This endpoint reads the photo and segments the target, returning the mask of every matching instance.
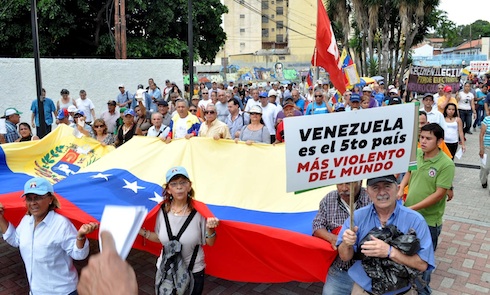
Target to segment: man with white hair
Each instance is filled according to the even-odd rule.
[[[147,136],[152,137],[157,137],[164,141],[168,135],[170,131],[170,128],[162,123],[163,121],[163,116],[160,112],[156,112],[151,115],[151,122],[153,126],[151,126],[148,130]]]
[[[199,131],[198,136],[203,137],[210,137],[216,140],[223,139],[231,139],[231,135],[228,126],[224,123],[217,119],[218,113],[215,105],[209,104],[204,112],[205,122],[202,123]]]

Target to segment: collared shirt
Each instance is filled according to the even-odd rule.
[[[437,155],[429,159],[424,159],[424,154],[422,150],[418,148],[417,153],[417,169],[412,171],[411,172],[407,197],[405,202],[405,206],[409,207],[422,201],[436,191],[438,187],[448,189],[452,186],[455,172],[455,164],[445,153],[440,150]],[[431,226],[438,226],[442,224],[442,218],[444,214],[446,203],[446,196],[431,206],[416,211],[418,211],[425,218],[428,225]]]
[[[200,127],[198,135],[201,137],[209,137],[213,138],[216,134],[217,135],[221,138],[227,139],[231,139],[230,131],[229,130],[227,125],[217,119],[216,119],[210,124],[206,123],[208,122],[203,122]]]
[[[349,210],[346,205],[342,200],[336,189],[335,191],[329,192],[320,202],[319,209],[313,221],[312,227],[314,232],[319,229],[326,229],[330,232],[336,234],[344,222],[350,218]],[[354,206],[356,210],[372,203],[369,196],[364,188],[361,187],[359,193],[355,198],[355,202]],[[343,269],[348,269],[353,263],[352,261],[344,262],[337,256],[332,265],[336,266]]]
[[[427,115],[427,119],[428,123],[436,123],[446,131],[447,129],[447,127],[445,119],[442,113],[437,110],[437,108],[433,107],[432,108],[430,111],[426,111],[424,107],[420,108],[421,111],[425,111]]]
[[[6,143],[8,143],[15,142],[20,136],[18,132],[17,131],[17,126],[11,122],[7,120],[5,121],[6,125],[6,129],[7,133],[5,135],[5,139]]]
[[[417,253],[422,260],[428,263],[428,270],[434,269],[435,262],[434,254],[430,232],[426,222],[420,213],[403,206],[401,201],[397,201],[395,209],[387,221],[387,225],[394,225],[402,232],[406,234],[410,229],[414,229],[420,241],[420,248]],[[375,227],[382,227],[375,208],[373,204],[354,211],[354,222],[358,227],[356,243],[353,245],[354,253],[359,250],[361,240]],[[366,291],[372,292],[372,283],[362,266],[361,260],[357,260],[353,266],[348,271],[350,277]],[[343,225],[338,237],[337,246],[341,244],[344,231],[350,227],[350,220],[346,220]],[[384,294],[398,294],[400,290],[386,293]]]
[[[240,111],[234,121],[232,118],[232,116],[230,113],[227,117],[225,121],[229,129],[231,136],[232,139],[235,139],[235,134],[236,132],[241,130],[243,126],[249,125],[250,121],[250,116],[246,113]]]
[[[108,111],[103,112],[100,117],[100,119],[103,119],[107,127],[108,134],[109,133],[114,133],[114,132],[116,129],[117,121],[119,117],[120,119],[120,114],[118,110],[117,110],[112,114]]]
[[[164,139],[167,137],[170,131],[170,128],[167,126],[163,124],[157,130],[155,126],[151,126],[148,130],[147,136],[150,137],[158,137]]]
[[[56,113],[56,108],[53,101],[49,98],[45,98],[43,104],[45,121],[48,126],[53,124],[53,113]],[[38,112],[38,103],[37,99],[32,102],[31,106],[31,110],[33,113],[35,117],[35,125],[39,127],[40,126]]]
[[[83,249],[79,249],[76,245],[77,231],[73,225],[68,219],[51,210],[42,221],[36,227],[34,217],[27,215],[23,217],[17,229],[10,223],[6,232],[3,236],[4,240],[13,247],[18,247],[25,265],[27,276],[32,294],[37,295],[57,295],[55,294],[65,295],[75,291],[77,287],[78,275],[73,263],[72,259],[79,260],[85,259],[89,253],[89,244],[86,239]]]
[[[119,104],[124,103],[127,101],[131,101],[131,100],[133,97],[133,95],[127,91],[123,92],[125,93],[121,93],[120,90],[116,98],[116,102],[117,102],[119,106]]]

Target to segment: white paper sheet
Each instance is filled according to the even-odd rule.
[[[483,166],[485,166],[487,162],[487,154],[484,154],[482,158],[481,157],[481,162]]]
[[[99,233],[106,231],[110,232],[114,238],[116,248],[119,255],[122,259],[126,259],[142,225],[146,217],[148,210],[143,206],[124,206],[106,205],[101,220]],[[99,245],[101,252],[103,251],[99,235]]]
[[[461,159],[461,158],[463,154],[463,152],[462,148],[459,148],[457,152],[456,151],[455,156],[457,159]]]

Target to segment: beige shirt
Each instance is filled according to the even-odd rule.
[[[219,135],[220,138],[229,139],[231,139],[231,134],[230,134],[228,126],[224,123],[220,121],[216,118],[209,126],[207,122],[202,123],[199,130],[198,136],[203,137],[209,137],[213,138],[215,135]]]

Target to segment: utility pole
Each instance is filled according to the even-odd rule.
[[[189,101],[191,100],[194,93],[194,87],[193,58],[193,24],[192,9],[193,11],[192,4],[192,0],[188,0],[188,37],[189,59],[189,95],[190,93]]]
[[[36,0],[31,0],[31,23],[32,27],[33,47],[34,58],[35,72],[36,84],[37,102],[38,110],[37,114],[39,122],[39,127],[37,136],[42,139],[47,133],[47,128],[45,120],[44,106],[43,104],[44,98],[42,95],[42,85],[40,65],[39,43],[38,36],[38,32],[37,11]]]
[[[127,59],[127,52],[126,29],[125,5],[125,0],[115,0],[115,13],[114,17],[115,29],[115,59]]]

